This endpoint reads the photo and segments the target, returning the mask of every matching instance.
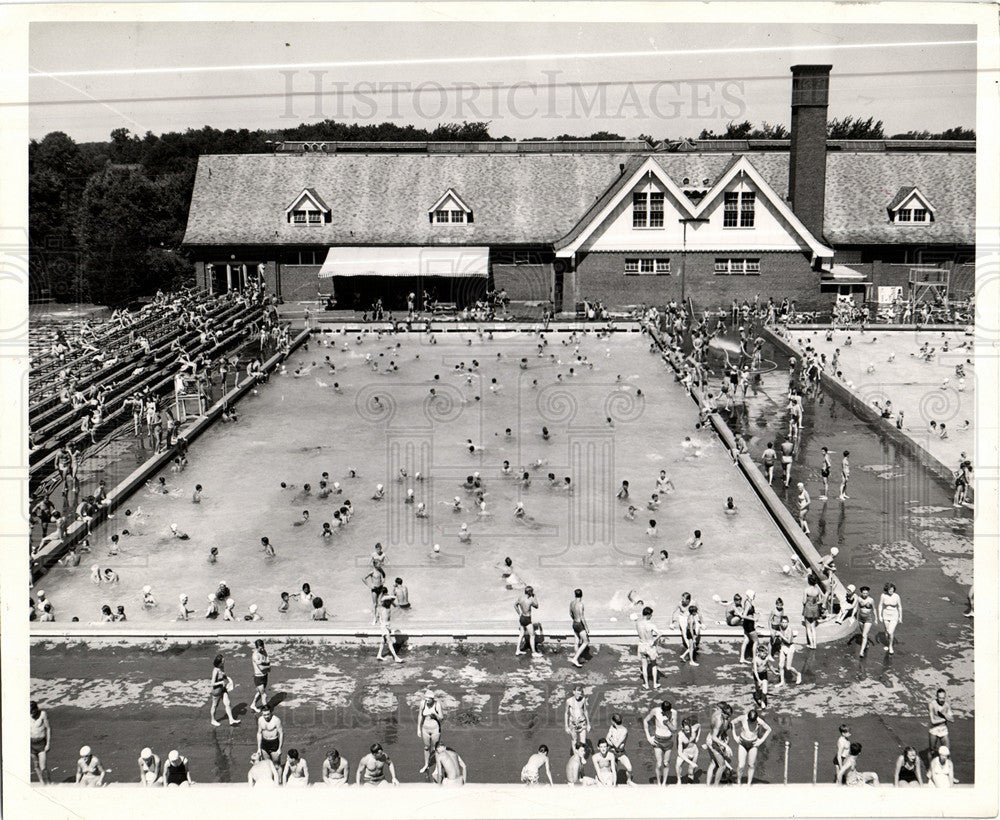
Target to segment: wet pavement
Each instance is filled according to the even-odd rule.
[[[268,642],[273,668],[269,691],[285,727],[285,749],[298,748],[316,777],[327,749],[337,748],[354,767],[371,742],[383,743],[402,782],[421,782],[422,751],[415,727],[420,693],[431,686],[444,711],[443,739],[464,757],[473,782],[517,782],[521,766],[541,742],[549,745],[555,782],[562,782],[570,745],[563,729],[564,702],[577,682],[586,687],[594,738],[606,734],[612,712],[620,712],[629,731],[627,747],[639,784],[654,779],[652,751],[644,737],[640,720],[662,699],[669,698],[682,716],[695,715],[707,733],[713,704],[725,698],[740,710],[753,704],[749,668],[738,663],[736,644],[706,646],[697,668],[678,666],[676,646],[662,651],[660,691],[642,689],[633,646],[597,646],[581,670],[567,664],[567,646],[545,645],[542,658],[514,657],[512,644],[453,643],[442,646],[408,646],[401,651],[404,664],[375,661],[375,646]],[[33,654],[32,693],[48,711],[54,734],[50,762],[55,783],[72,778],[78,747],[91,744],[116,783],[135,780],[138,751],[146,744],[162,757],[173,747],[189,758],[196,782],[243,782],[255,743],[255,715],[246,709],[253,693],[247,644],[176,645],[154,644],[89,645],[78,643],[37,643]],[[814,740],[819,742],[819,781],[830,781],[838,725],[846,719],[863,748],[862,767],[890,780],[900,746],[926,746],[926,693],[939,683],[948,687],[955,715],[950,739],[958,779],[971,782],[974,744],[971,693],[960,681],[971,672],[971,650],[942,658],[950,672],[927,672],[902,649],[890,657],[877,645],[861,660],[854,649],[832,645],[798,653],[793,664],[803,672],[803,683],[772,692],[765,718],[774,731],[762,750],[757,775],[761,782],[782,783],[786,740],[789,744],[789,782],[811,783]],[[235,679],[234,710],[242,725],[213,728],[208,721],[209,674],[216,651],[226,656],[226,672]]]

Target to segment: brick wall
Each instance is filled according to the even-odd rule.
[[[280,297],[286,301],[314,301],[317,297],[317,292],[321,290],[325,293],[330,293],[329,280],[323,283],[321,288],[318,276],[321,265],[281,265],[280,272]]]
[[[833,296],[820,292],[820,273],[811,270],[809,257],[797,252],[747,253],[749,257],[760,259],[761,274],[757,275],[715,275],[714,270],[715,257],[723,255],[712,252],[688,252],[685,261],[685,295],[693,300],[697,309],[729,307],[732,299],[752,301],[757,294],[764,302],[769,296],[778,301],[786,297],[795,301],[798,309],[820,309],[830,306]],[[640,304],[664,304],[672,299],[681,300],[680,254],[670,254],[672,274],[627,276],[623,273],[625,256],[634,257],[633,253],[590,253],[577,258],[576,294],[567,293],[563,306],[582,300],[600,301],[610,307]]]
[[[520,265],[492,264],[491,269],[494,286],[497,291],[506,289],[508,297],[514,301],[543,301],[549,299],[552,288],[552,264],[524,264]]]

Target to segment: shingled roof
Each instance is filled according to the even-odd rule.
[[[740,154],[714,151],[703,153],[587,153],[451,155],[405,154],[205,155],[199,159],[184,243],[188,245],[430,245],[551,244],[573,231],[588,213],[593,214],[622,176],[620,166],[631,167],[651,156],[679,186],[687,177],[695,187],[709,187]],[[974,244],[975,154],[939,152],[837,152],[828,153],[824,239],[835,245],[914,243]],[[935,222],[910,225],[889,222],[887,206],[901,187],[917,187],[935,206]],[[283,216],[288,203],[305,188],[314,190],[333,210],[332,222],[307,226],[286,223]],[[432,224],[426,212],[448,187],[459,191],[476,216],[473,224]],[[789,153],[778,150],[747,152],[748,159],[780,196],[787,197]]]

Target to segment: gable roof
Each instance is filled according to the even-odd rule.
[[[330,213],[330,208],[313,188],[304,188],[291,202],[285,210],[286,214],[293,209],[300,203],[303,198],[310,198],[318,208],[325,213]]]
[[[437,211],[441,206],[445,202],[450,198],[466,213],[473,211],[456,192],[452,188],[448,188],[445,192],[428,210],[430,212]]]
[[[744,153],[695,151],[672,153],[427,154],[296,154],[206,155],[199,158],[184,242],[188,245],[301,245],[305,238],[301,229],[282,219],[287,203],[302,190],[325,191],[331,198],[332,221],[309,228],[309,244],[427,245],[438,244],[500,245],[505,244],[552,244],[573,239],[580,226],[606,206],[638,168],[652,161],[676,186],[685,178],[711,189]],[[885,206],[902,187],[918,188],[923,198],[934,203],[935,221],[921,224],[920,242],[973,245],[975,240],[975,152],[894,151],[890,152],[832,151],[827,154],[826,204],[823,236],[815,239],[836,245],[912,243],[913,233],[890,221]],[[476,223],[452,226],[429,224],[426,207],[448,189],[461,190],[476,204]],[[782,202],[787,201],[789,153],[779,150],[746,152],[751,165]]]
[[[894,211],[915,195],[933,215],[936,211],[916,186],[905,186],[900,189],[892,200],[887,206],[887,211]]]

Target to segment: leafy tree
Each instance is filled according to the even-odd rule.
[[[892,139],[931,140],[976,140],[976,134],[974,130],[965,128],[960,126],[956,126],[939,133],[934,133],[927,130],[915,131],[910,131],[903,133],[893,135]]]
[[[865,139],[885,139],[882,120],[875,121],[872,116],[864,120],[859,117],[846,116],[841,118],[836,118],[828,122],[828,139],[850,140]]]

